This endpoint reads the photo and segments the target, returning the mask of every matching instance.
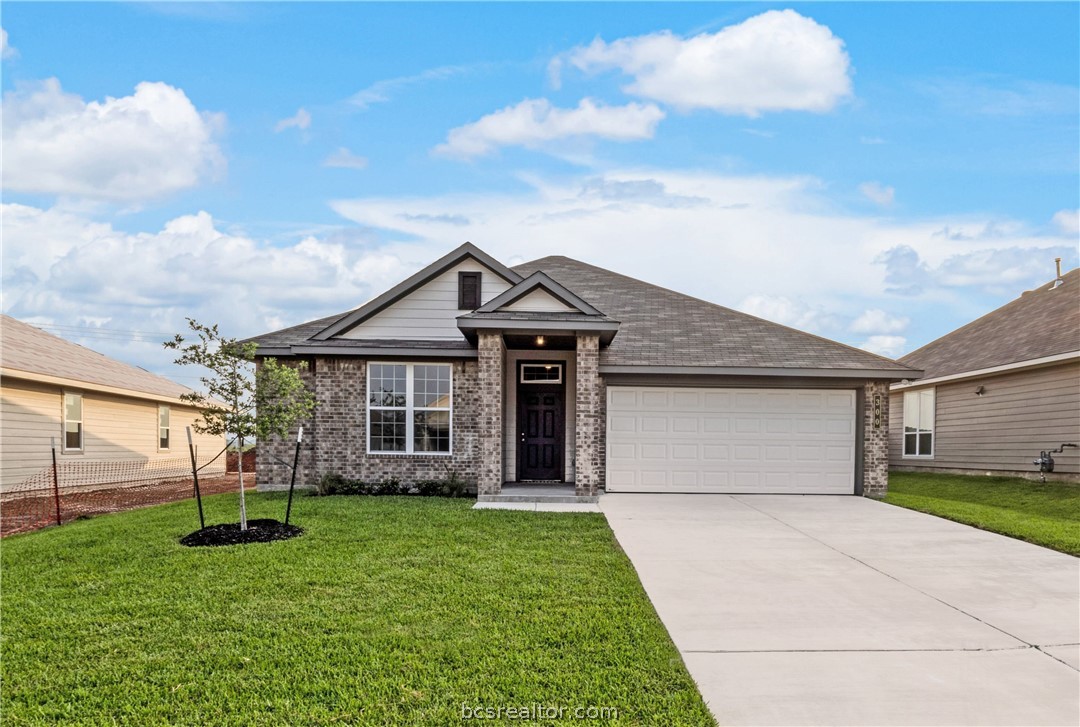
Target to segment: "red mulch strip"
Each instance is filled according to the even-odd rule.
[[[189,477],[168,479],[155,482],[110,487],[78,488],[60,488],[60,506],[61,522],[65,523],[80,518],[194,498],[193,480]],[[38,489],[6,495],[0,505],[0,537],[35,530],[57,523],[54,491]],[[236,474],[208,475],[199,479],[201,495],[207,495],[237,492]],[[255,473],[245,473],[245,489],[254,488]]]

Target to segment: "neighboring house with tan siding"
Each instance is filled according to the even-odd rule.
[[[185,429],[198,418],[198,411],[178,398],[191,390],[162,377],[113,359],[5,315],[0,318],[0,375],[0,489],[7,490],[51,465],[51,442],[55,439],[59,461],[146,461],[189,457]],[[223,449],[225,438],[195,434],[200,460]],[[207,469],[224,471],[224,457]]]
[[[1031,463],[1042,451],[1054,449],[1063,443],[1080,443],[1080,269],[1075,269],[1036,289],[1026,292],[1013,301],[899,359],[902,363],[926,371],[922,380],[892,384],[890,408],[891,466],[899,470],[950,470],[974,473],[1018,473],[1037,476],[1039,468]],[[1080,450],[1069,449],[1054,455],[1056,477],[1080,480]]]

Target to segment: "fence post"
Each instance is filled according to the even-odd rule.
[[[194,484],[194,491],[197,502],[200,524],[200,529],[204,529],[205,525],[204,516],[198,479],[195,449],[192,436],[191,427],[187,425],[186,430],[191,460]]]
[[[296,444],[290,484],[287,505],[287,509],[284,523],[288,526],[290,517],[297,469],[300,452],[303,433],[302,425],[299,429]]]
[[[52,466],[52,470],[54,490],[56,524],[62,525],[61,512],[61,505],[58,481],[58,472],[56,452],[56,438],[51,436]]]

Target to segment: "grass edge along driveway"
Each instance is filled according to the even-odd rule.
[[[900,472],[891,472],[889,478],[889,487],[885,502],[938,516],[1080,557],[1080,484],[1065,482],[1041,482],[1012,477]]]
[[[294,520],[309,532],[291,541],[189,550],[176,542],[197,523],[192,501],[95,518],[3,540],[2,708],[5,724],[278,724],[447,725],[461,723],[462,707],[562,706],[565,718],[528,722],[532,724],[570,724],[574,708],[615,708],[619,716],[586,723],[632,725],[709,725],[713,720],[629,563],[601,515],[475,511],[468,500],[372,497],[303,497],[294,504]],[[285,503],[279,494],[249,494],[249,517],[282,517]],[[207,497],[208,523],[236,521],[236,495]]]

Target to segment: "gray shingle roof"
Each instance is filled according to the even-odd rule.
[[[565,257],[552,256],[515,266],[513,270],[524,277],[539,270],[601,312],[600,320],[620,322],[619,330],[610,346],[601,350],[601,366],[654,366],[801,369],[895,372],[896,377],[918,377],[918,372],[893,360],[761,319]],[[354,311],[350,311],[253,338],[264,350],[313,345],[313,336]],[[507,315],[508,319],[526,320],[528,316],[519,312]],[[417,349],[417,341],[401,341],[400,346]],[[355,341],[357,346],[374,345],[372,341]],[[543,313],[542,318],[550,319],[559,314]],[[584,317],[574,312],[567,319]],[[322,342],[329,347],[335,340]]]
[[[0,361],[5,369],[66,379],[174,399],[192,391],[186,387],[137,367],[115,360],[95,351],[65,340],[3,314],[0,329],[1,346]]]
[[[313,336],[344,317],[352,313],[354,309],[344,312],[253,337],[245,340],[245,342],[257,342],[261,348],[284,348],[301,343],[308,344]]]
[[[524,275],[540,269],[609,316],[621,322],[620,330],[611,345],[601,352],[601,365],[843,369],[867,369],[906,372],[908,368],[889,359],[774,323],[562,256],[552,256],[515,266],[515,270]]]
[[[1054,290],[1053,281],[1023,294],[1018,298],[970,323],[900,358],[901,363],[924,369],[926,379],[1025,361],[1060,354],[1080,351],[1080,267],[1062,275],[1063,285]]]

